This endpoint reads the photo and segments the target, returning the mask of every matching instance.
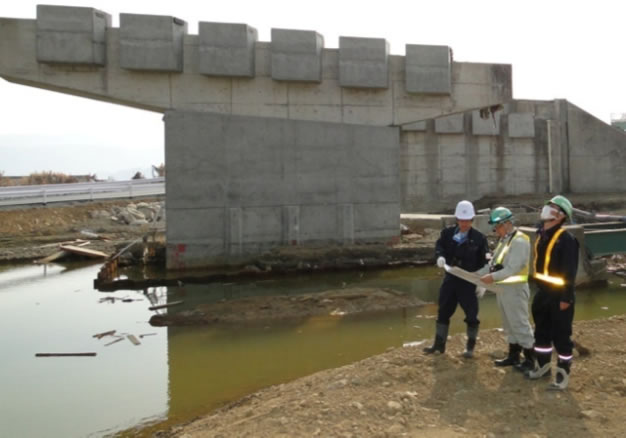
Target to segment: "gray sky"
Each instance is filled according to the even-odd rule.
[[[246,23],[257,28],[260,41],[270,41],[271,28],[315,30],[325,37],[325,47],[337,48],[339,35],[388,39],[393,54],[404,55],[405,44],[437,44],[451,46],[456,61],[513,64],[513,94],[516,99],[567,99],[607,123],[612,113],[626,112],[626,2],[603,0],[553,0],[497,1],[439,0],[383,1],[321,0],[306,2],[291,0],[235,0],[211,2],[193,0],[73,1],[41,1],[45,4],[94,7],[113,15],[113,26],[119,26],[119,12],[172,15],[188,22],[190,34],[197,34],[197,21],[213,21]],[[34,171],[49,170],[71,173],[97,173],[100,178],[112,174],[119,180],[133,168],[148,168],[163,161],[163,128],[160,114],[142,111],[12,84],[0,79],[0,170],[7,175],[27,174]],[[0,17],[36,18],[36,1],[21,0],[1,3]]]

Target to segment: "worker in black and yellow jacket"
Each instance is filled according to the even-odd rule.
[[[573,207],[568,199],[559,195],[549,200],[541,211],[542,224],[538,230],[535,245],[535,271],[534,276],[538,289],[532,303],[532,314],[535,324],[535,352],[537,363],[533,370],[527,371],[526,376],[531,379],[537,379],[551,375],[551,355],[554,347],[558,356],[555,380],[550,384],[549,389],[565,390],[568,385],[573,355],[573,343],[571,339],[575,302],[575,293],[574,288],[578,265],[579,245],[575,237],[563,228],[565,221],[572,216]]]

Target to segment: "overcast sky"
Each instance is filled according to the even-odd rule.
[[[326,48],[337,48],[339,36],[385,38],[390,44],[392,54],[404,55],[405,44],[434,44],[451,46],[456,61],[513,64],[513,94],[516,99],[567,99],[607,123],[612,113],[626,113],[626,2],[603,0],[575,0],[475,1],[461,0],[361,1],[233,0],[223,1],[173,0],[145,0],[41,1],[45,4],[94,7],[112,15],[114,28],[119,26],[119,14],[124,12],[175,16],[189,22],[189,33],[197,34],[197,21],[212,21],[246,23],[257,28],[260,41],[270,41],[271,28],[315,30],[324,36]],[[163,127],[160,114],[143,111],[13,84],[0,79],[0,170],[7,175],[27,174],[34,171],[49,170],[80,174],[97,173],[101,178],[111,174],[120,179],[133,168],[148,168],[163,161]],[[0,17],[35,19],[37,2],[27,0],[3,1],[0,6]]]

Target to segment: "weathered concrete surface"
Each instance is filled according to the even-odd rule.
[[[101,11],[92,8],[37,5],[37,61],[44,63],[58,63],[102,66],[106,64],[106,31],[111,25],[111,16]]]
[[[50,65],[37,62],[37,20],[0,18],[0,77],[12,82],[159,112],[170,110],[194,110],[239,115],[384,126],[405,124],[449,113],[507,102],[512,96],[511,69],[510,65],[460,63],[451,62],[451,94],[438,95],[416,93],[415,83],[407,92],[405,56],[385,55],[384,44],[372,52],[353,51],[349,62],[360,64],[357,78],[340,69],[340,49],[321,49],[319,44],[305,56],[314,59],[318,52],[321,59],[321,77],[308,66],[306,72],[286,71],[277,76],[277,52],[271,49],[279,42],[253,42],[253,35],[242,41],[243,34],[234,30],[233,24],[221,23],[233,32],[220,32],[221,37],[209,38],[204,28],[201,36],[185,34],[184,25],[170,17],[124,14],[124,28],[107,27],[105,34],[105,66]],[[156,45],[145,52],[147,42],[153,33]],[[89,26],[89,21],[81,18],[80,26]],[[289,59],[304,55],[291,51]],[[357,38],[358,41],[380,41],[372,38]],[[296,69],[300,66],[281,64],[284,68]],[[429,79],[425,77],[424,89],[430,89]],[[126,23],[131,16],[140,20]],[[409,72],[412,82],[416,80],[414,73]],[[317,41],[322,37],[313,32]],[[141,55],[138,62],[133,55]],[[250,72],[254,60],[254,72]]]
[[[450,48],[446,46],[406,45],[406,91],[410,93],[437,94],[451,94],[452,90],[451,65],[452,57]]]
[[[568,158],[570,175],[569,182],[569,191],[577,193],[601,192],[609,190],[626,190],[626,132],[607,125],[583,110],[570,103],[567,109],[567,120],[569,148]]]
[[[477,110],[427,120],[409,125],[403,129],[401,140],[402,211],[441,211],[463,198],[474,200],[487,196],[521,195],[535,193],[584,193],[622,190],[626,185],[626,133],[611,127],[565,100],[545,101],[516,100],[506,104],[501,108],[483,109],[483,118]]]
[[[385,89],[389,88],[389,44],[386,40],[377,38],[340,37],[339,46],[339,82],[342,87]]]
[[[285,81],[318,82],[322,81],[322,52],[324,45],[324,40],[321,35],[313,31],[282,29],[272,29],[271,33],[272,37],[271,48],[271,69],[272,79]]]
[[[145,71],[170,72],[181,72],[183,68],[183,45],[184,37],[187,33],[187,22],[171,16],[165,16],[134,14],[120,14],[119,60],[119,64],[122,69]]]
[[[399,234],[400,209],[399,164],[399,129],[393,128],[282,120],[268,118],[229,116],[198,112],[173,111],[166,113],[167,218],[167,264],[169,268],[178,269],[232,262],[275,246],[316,243],[346,243],[387,240]]]
[[[207,22],[199,22],[198,52],[198,68],[200,73],[211,76],[253,77],[255,72],[255,44],[258,38],[258,33],[256,29],[244,24],[238,24]]]

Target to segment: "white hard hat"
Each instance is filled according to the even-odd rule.
[[[455,218],[462,220],[470,220],[474,218],[475,214],[474,208],[472,202],[465,200],[461,200],[457,205],[455,211]]]

